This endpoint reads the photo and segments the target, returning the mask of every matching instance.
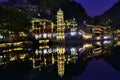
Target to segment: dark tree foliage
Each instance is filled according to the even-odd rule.
[[[120,19],[120,1],[119,1],[112,6],[114,7],[112,7],[103,14],[94,18],[95,20],[96,18],[99,19],[100,22],[101,20],[100,24],[108,25],[113,27],[114,28],[119,28],[120,30],[120,21],[119,23]]]
[[[65,19],[71,19],[76,18],[77,21],[82,21],[84,19],[85,20],[90,18],[87,14],[85,10],[81,5],[81,4],[78,3],[72,0],[37,0],[36,1],[32,0],[27,0],[33,3],[35,3],[37,1],[38,3],[39,6],[42,11],[41,13],[46,14],[47,14],[47,10],[49,9],[52,17],[54,17],[55,20],[56,18],[56,13],[60,7],[64,12],[64,15]],[[44,17],[46,17],[45,15]]]
[[[4,30],[13,32],[17,34],[22,31],[25,31],[29,29],[30,27],[30,23],[28,19],[26,17],[22,12],[15,9],[14,8],[6,7],[2,8],[1,6],[0,10],[2,10],[0,14],[0,24],[2,25],[2,29]]]
[[[78,23],[82,23],[84,19],[88,23],[92,21],[91,19],[87,14],[87,13],[80,3],[78,3],[73,0],[10,0],[9,3],[12,3],[11,6],[14,4],[15,5],[16,3],[23,4],[38,5],[38,11],[35,13],[40,13],[40,16],[39,17],[42,18],[49,19],[55,21],[56,21],[56,13],[60,7],[64,12],[64,16],[65,20],[71,19],[75,18]],[[37,15],[34,15],[34,12],[32,15],[32,12],[27,12],[26,10],[22,9],[27,15],[27,16],[32,17],[30,16],[34,17],[38,17]]]

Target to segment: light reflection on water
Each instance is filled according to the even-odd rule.
[[[29,80],[57,80],[61,79],[70,80],[107,80],[105,79],[114,80],[118,80],[120,79],[119,75],[120,75],[118,71],[117,71],[109,64],[107,60],[110,60],[114,57],[111,57],[113,54],[114,56],[114,46],[117,46],[119,42],[117,42],[114,44],[113,45],[113,41],[99,41],[95,42],[90,42],[84,43],[81,45],[71,45],[67,46],[63,44],[59,45],[52,45],[54,46],[43,45],[38,47],[40,48],[33,50],[29,48],[28,51],[24,51],[7,53],[1,53],[0,60],[0,71],[1,69],[0,76],[2,78],[4,78],[4,80],[8,80],[10,78],[13,80],[24,80],[22,79]],[[15,74],[18,77],[14,77]],[[21,76],[20,74],[25,74]],[[110,56],[110,58],[111,59],[107,58]],[[18,75],[16,74],[17,72],[18,74]],[[120,68],[119,64],[118,65]],[[22,69],[21,67],[22,65]],[[15,71],[14,69],[15,67]]]

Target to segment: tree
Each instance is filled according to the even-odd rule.
[[[6,8],[2,8],[2,13],[0,15],[0,24],[2,25],[2,29],[8,32],[11,31],[9,32],[14,32],[17,36],[19,32],[28,30],[30,27],[30,22],[29,21],[24,14],[24,13],[21,12],[21,11],[14,9],[16,8],[12,8],[4,7]]]

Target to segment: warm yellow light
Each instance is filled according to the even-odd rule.
[[[84,39],[88,39],[92,38],[92,35],[90,34],[84,34],[83,37]]]
[[[84,43],[83,48],[91,48],[92,46],[92,44],[85,44]]]
[[[23,50],[23,48],[14,48],[15,52],[17,50]]]
[[[20,54],[20,59],[24,59],[26,56],[25,54]]]
[[[117,41],[116,45],[119,46],[120,46],[120,41]]]

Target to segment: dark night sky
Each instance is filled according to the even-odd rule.
[[[120,0],[74,0],[76,1],[82,4],[82,5],[85,9],[87,11],[88,15],[92,16],[99,15],[103,13],[107,10],[112,7],[114,3],[118,2]]]
[[[109,8],[113,6],[113,4],[117,2],[118,1],[120,0],[74,0],[76,1],[82,4],[82,5],[85,9],[87,11],[88,15],[92,16],[99,15],[103,13],[105,13],[103,12],[109,9]],[[0,0],[0,2],[3,1],[8,1],[6,0]]]

